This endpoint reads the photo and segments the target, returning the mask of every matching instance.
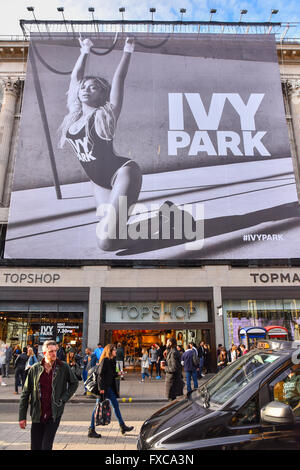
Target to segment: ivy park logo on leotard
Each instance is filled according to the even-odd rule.
[[[179,149],[187,149],[189,156],[195,156],[199,153],[205,153],[209,156],[227,156],[230,149],[233,156],[254,156],[255,149],[260,156],[268,157],[271,156],[268,150],[261,140],[266,136],[267,132],[263,130],[256,132],[255,116],[265,95],[261,93],[251,93],[246,103],[238,93],[213,93],[209,105],[208,112],[206,110],[201,97],[199,93],[168,93],[169,117],[168,146],[168,154],[177,156]],[[219,129],[221,121],[226,118],[224,111],[226,105],[226,112],[230,112],[232,116],[237,116],[240,129],[221,131]],[[198,128],[193,134],[187,132],[185,125],[188,117],[187,113],[191,113]],[[216,133],[216,138],[212,140],[214,133]]]
[[[88,138],[89,137],[85,136],[84,137],[80,139],[76,139],[75,141],[68,139],[68,140],[72,146],[80,162],[89,162],[97,159],[91,154],[92,150],[89,150],[88,145]]]
[[[98,240],[102,241],[113,240],[130,240],[134,242],[138,240],[153,240],[161,241],[163,246],[167,242],[175,245],[185,243],[185,250],[198,250],[203,247],[204,239],[204,203],[197,203],[177,205],[167,201],[160,205],[154,202],[150,206],[139,203],[134,204],[128,208],[127,196],[119,196],[118,204],[104,203],[99,205],[97,209],[97,215],[100,219],[96,229],[96,233]]]

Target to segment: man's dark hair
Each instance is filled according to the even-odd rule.
[[[27,353],[27,347],[23,347],[23,353]]]
[[[102,347],[102,343],[98,343],[97,345],[98,347]]]

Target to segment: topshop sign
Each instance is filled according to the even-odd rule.
[[[124,302],[120,303],[112,302],[107,302],[105,305],[105,319],[106,323],[150,323],[154,322],[163,323],[178,323],[207,322],[208,320],[207,302],[190,302],[182,302],[178,303],[174,302],[132,302]]]

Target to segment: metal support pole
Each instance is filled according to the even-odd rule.
[[[62,197],[58,175],[51,137],[50,134],[48,121],[45,106],[40,83],[35,57],[33,43],[29,53],[29,58],[31,63],[33,74],[34,84],[42,121],[44,131],[47,143],[53,177],[53,181],[55,188],[57,199],[62,199]]]

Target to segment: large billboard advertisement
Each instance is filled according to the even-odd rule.
[[[275,41],[273,35],[237,35],[195,34],[145,35],[105,34],[90,36],[65,35],[31,39],[5,251],[5,258],[110,260],[114,259],[225,259],[295,258],[300,256],[299,237],[299,210],[283,102]]]

